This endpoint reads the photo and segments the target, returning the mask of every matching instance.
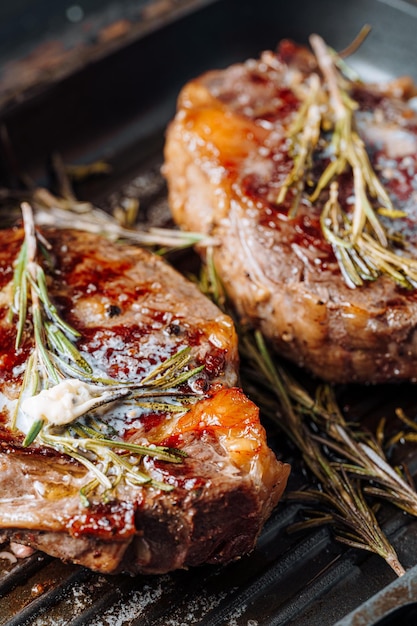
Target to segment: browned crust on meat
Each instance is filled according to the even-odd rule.
[[[9,428],[7,401],[0,413],[0,528],[2,536],[39,549],[53,556],[103,572],[158,573],[208,562],[227,562],[253,549],[261,528],[284,490],[290,467],[278,461],[268,446],[256,406],[236,387],[238,360],[236,333],[231,320],[163,260],[146,251],[128,246],[118,246],[98,236],[74,231],[45,230],[56,269],[47,271],[48,288],[62,316],[82,334],[77,346],[93,366],[117,380],[137,381],[150,369],[185,346],[191,347],[192,367],[204,364],[204,369],[189,385],[202,396],[186,413],[157,418],[151,413],[131,417],[131,407],[116,407],[119,436],[129,441],[180,448],[187,456],[180,465],[145,458],[145,469],[152,477],[175,487],[170,492],[121,482],[104,500],[100,493],[89,495],[90,504],[87,508],[80,498],[80,490],[92,477],[83,466],[50,448],[33,445],[22,449],[22,434]],[[17,397],[25,363],[33,343],[28,333],[21,349],[14,351],[15,327],[7,317],[14,260],[22,241],[22,230],[0,231],[0,320],[0,336],[4,347],[0,364],[0,389],[3,400]]]
[[[285,133],[299,104],[291,86],[291,80],[302,80],[311,69],[311,58],[306,54],[297,59],[298,67],[287,65],[297,50],[285,42],[278,55],[267,52],[261,58],[223,70],[210,72],[186,85],[179,96],[177,114],[167,130],[164,172],[168,182],[170,204],[174,218],[183,229],[207,232],[219,243],[214,250],[215,266],[240,316],[262,330],[280,353],[325,380],[336,382],[383,382],[417,380],[417,292],[402,289],[386,276],[355,290],[350,288],[343,281],[330,246],[325,242],[318,222],[321,206],[302,203],[295,219],[287,219],[288,206],[278,207],[275,200],[291,165],[285,141]],[[396,205],[409,216],[394,226],[407,232],[412,251],[416,251],[415,224],[417,219],[416,156],[409,146],[417,146],[417,118],[401,98],[395,99],[376,87],[360,88],[356,95],[361,104],[359,126],[369,144],[372,159]],[[390,142],[397,129],[406,135],[407,142],[395,146]],[[384,165],[388,160],[397,171],[402,188]],[[376,127],[372,116],[375,108],[380,118]],[[405,159],[414,174],[406,174]],[[348,182],[344,197],[350,195]],[[375,144],[375,133],[382,143]]]

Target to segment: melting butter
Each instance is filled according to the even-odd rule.
[[[65,380],[48,389],[42,390],[38,394],[25,398],[21,407],[23,411],[30,419],[30,425],[38,420],[42,420],[54,425],[62,425],[70,423],[83,415],[97,405],[97,389],[92,385],[77,379],[65,379]],[[28,432],[29,428],[25,427],[24,432]]]

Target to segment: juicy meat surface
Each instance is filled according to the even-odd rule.
[[[317,69],[312,55],[284,41],[277,53],[265,52],[260,59],[234,65],[224,70],[211,71],[188,83],[179,96],[177,114],[167,130],[164,172],[167,178],[172,215],[181,228],[210,234],[219,243],[214,249],[214,263],[228,293],[241,317],[261,329],[280,353],[321,378],[336,382],[385,382],[417,379],[417,291],[402,288],[385,275],[354,290],[344,282],[331,246],[323,237],[319,220],[326,194],[313,204],[303,199],[294,218],[288,216],[291,194],[279,205],[276,198],[293,164],[286,135],[300,105],[295,86]],[[370,159],[395,206],[406,213],[406,217],[394,220],[389,227],[406,236],[411,254],[415,257],[417,250],[417,116],[407,103],[409,83],[398,81],[389,90],[376,86],[357,86],[353,95],[359,105],[356,115],[357,128],[365,142]],[[353,193],[351,180],[346,176],[340,184],[339,200],[349,205]]]
[[[169,446],[186,454],[182,462],[176,464],[143,456],[142,468],[154,479],[172,487],[171,491],[121,481],[108,493],[90,492],[88,507],[80,497],[80,490],[94,478],[91,472],[72,458],[36,441],[27,447],[22,446],[23,434],[11,427],[10,421],[32,344],[31,333],[26,333],[22,346],[15,351],[16,324],[8,319],[14,261],[22,243],[22,229],[0,230],[0,332],[2,349],[0,363],[0,534],[16,542],[26,544],[67,561],[78,563],[101,572],[159,573],[194,565],[226,562],[252,550],[260,530],[285,488],[289,467],[278,461],[268,446],[256,407],[237,386],[238,357],[236,336],[232,321],[164,261],[142,249],[113,244],[97,236],[77,231],[47,230],[43,232],[51,246],[54,268],[47,271],[48,290],[62,317],[82,334],[76,345],[95,372],[123,383],[140,381],[148,372],[184,347],[191,347],[190,367],[205,366],[180,388],[198,395],[188,411],[173,413],[163,409],[144,409],[127,401],[111,404],[99,418],[113,427],[117,439],[136,444]]]

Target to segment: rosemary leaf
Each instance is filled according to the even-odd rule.
[[[147,456],[174,463],[181,463],[187,455],[183,452],[173,449],[149,445],[143,446],[123,441],[109,440],[104,438],[96,439],[90,439],[86,438],[82,440],[82,447],[87,450],[89,449],[96,450],[98,446],[113,449],[117,449],[126,450],[140,455]]]
[[[92,461],[79,451],[77,449],[66,442],[60,445],[57,449],[76,460],[80,463],[95,476],[99,484],[106,490],[110,490],[113,486],[106,473],[101,471],[98,466],[97,463]],[[49,442],[49,437],[43,438],[43,442],[55,448],[54,442]]]
[[[35,344],[35,348],[38,354],[39,361],[45,370],[47,376],[52,383],[53,384],[58,384],[61,378],[59,373],[53,365],[48,347],[45,338],[45,329],[42,318],[42,313],[37,299],[34,301],[34,294],[32,294],[32,314]]]
[[[69,339],[55,323],[45,321],[44,324],[46,336],[47,340],[54,352],[61,354],[71,360],[77,366],[78,370],[80,369],[90,376],[93,372],[92,368]]]
[[[12,321],[14,314],[18,313],[18,323],[15,344],[15,349],[17,350],[21,344],[27,313],[27,284],[23,277],[27,261],[27,247],[25,242],[21,248],[16,262],[12,285],[12,305],[9,311],[9,321]]]
[[[36,266],[36,281],[29,273],[29,278],[33,287],[37,293],[47,315],[60,330],[70,336],[73,340],[78,339],[81,335],[78,331],[68,324],[60,317],[56,308],[51,301],[49,297],[45,274],[43,268],[39,265]]]
[[[29,356],[22,383],[21,389],[11,421],[11,430],[15,430],[18,415],[21,409],[21,404],[24,397],[34,395],[37,391],[39,387],[39,374],[37,368],[37,356],[35,351]]]
[[[190,347],[186,347],[156,367],[146,376],[142,379],[141,384],[142,386],[151,385],[155,385],[156,379],[158,386],[164,385],[170,378],[173,371],[186,365],[189,359]]]
[[[176,404],[165,402],[161,402],[153,400],[147,401],[141,401],[138,399],[134,400],[135,406],[141,407],[141,408],[156,412],[173,413],[184,413],[186,409],[187,399],[183,397],[181,400],[181,404]],[[190,399],[190,404],[192,401]]]
[[[44,421],[42,420],[37,420],[37,421],[33,423],[25,438],[23,442],[23,447],[27,447],[31,444],[32,444],[41,431],[44,425]]]

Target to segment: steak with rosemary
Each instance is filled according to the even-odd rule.
[[[182,229],[207,233],[218,242],[213,251],[214,263],[228,293],[242,319],[260,329],[277,351],[322,379],[335,382],[360,382],[415,381],[417,377],[417,174],[417,117],[410,98],[416,94],[411,79],[399,79],[387,85],[368,85],[342,75],[338,69],[342,64],[317,37],[311,38],[315,54],[288,41],[281,42],[277,52],[265,51],[260,58],[209,72],[185,85],[178,99],[178,111],[167,132],[164,167],[173,217]]]
[[[78,231],[45,229],[41,236],[29,227],[25,239],[21,228],[0,231],[1,283],[1,337],[0,532],[2,539],[28,545],[69,562],[81,564],[100,572],[159,573],[200,564],[226,562],[252,550],[263,524],[284,491],[289,470],[268,447],[256,407],[237,386],[238,357],[236,335],[231,320],[161,258],[142,249],[114,244],[99,236]]]

